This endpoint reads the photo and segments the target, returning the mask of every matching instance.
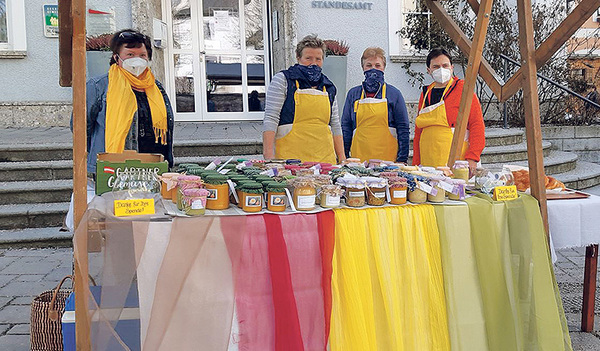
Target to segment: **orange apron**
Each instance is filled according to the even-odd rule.
[[[329,125],[331,114],[331,108],[329,96],[324,87],[322,91],[310,88],[308,89],[300,89],[298,81],[296,81],[296,90],[294,94],[295,107],[294,120],[288,133],[284,135],[281,135],[286,126],[279,126],[276,136],[275,147],[275,155],[277,159],[299,159],[303,161],[320,162],[336,164],[336,157],[334,149],[333,138]]]
[[[423,102],[419,108],[419,113],[416,119],[415,123],[417,127],[422,129],[419,145],[421,165],[426,166],[435,167],[446,166],[448,160],[453,137],[454,128],[451,128],[448,122],[444,101],[445,95],[451,86],[454,80],[452,78],[448,83],[439,102],[424,108],[425,100],[435,85],[431,84],[423,98]],[[468,148],[467,133],[459,159],[464,160],[465,155]]]
[[[396,161],[398,149],[398,142],[396,136],[395,128],[390,128],[388,121],[388,105],[386,97],[386,83],[382,87],[382,99],[370,98],[365,98],[365,93],[363,88],[360,100],[355,101],[354,108],[356,115],[356,127],[352,142],[350,153],[352,158],[358,158],[362,161],[373,159],[377,159],[389,161]]]

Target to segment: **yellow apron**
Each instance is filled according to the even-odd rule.
[[[360,100],[355,101],[354,106],[354,110],[356,114],[356,127],[351,146],[351,156],[354,158],[359,158],[363,161],[371,159],[377,159],[389,161],[396,161],[398,149],[398,142],[395,133],[395,128],[393,135],[388,123],[388,105],[386,97],[386,83],[382,88],[382,99],[370,98],[365,98],[365,93],[363,89]]]
[[[329,96],[324,87],[322,91],[310,88],[308,89],[300,89],[296,80],[296,90],[294,94],[295,107],[294,120],[290,131],[283,136],[279,136],[282,125],[278,129],[275,145],[275,155],[277,159],[299,159],[303,161],[322,162],[336,164],[336,157],[333,142],[333,137],[329,125],[331,114],[331,108]]]
[[[419,145],[421,165],[433,167],[446,166],[447,164],[452,142],[454,129],[450,127],[448,123],[444,101],[445,95],[455,80],[451,79],[443,92],[442,99],[436,104],[423,108],[427,97],[433,88],[434,84],[429,87],[426,93],[423,97],[423,101],[419,109],[419,113],[416,119],[415,123],[417,127],[422,129]],[[464,159],[468,146],[467,142],[465,139],[459,159]]]

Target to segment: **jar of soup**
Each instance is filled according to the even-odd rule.
[[[227,175],[218,174],[212,174],[205,176],[205,187],[209,193],[207,197],[207,201],[206,208],[210,210],[223,210],[229,208],[229,186],[227,183]]]
[[[320,199],[320,206],[324,208],[334,208],[340,206],[341,198],[344,192],[341,187],[342,186],[329,184],[321,186]]]
[[[441,187],[439,186],[439,182],[444,180],[446,178],[442,176],[434,176],[430,178],[432,188],[436,190],[433,191],[434,194],[429,193],[427,196],[427,200],[430,202],[437,203],[441,203],[445,201],[446,194],[445,190]]]
[[[182,175],[177,178],[177,194],[176,199],[177,207],[180,211],[183,209],[181,201],[182,199],[182,191],[188,189],[203,188],[203,182],[199,176],[189,175]]]
[[[464,200],[465,196],[466,188],[466,182],[462,179],[451,179],[446,181],[448,182],[448,183],[454,186],[454,191],[455,189],[456,194],[453,192],[448,192],[448,199],[456,201],[463,200]]]
[[[172,178],[181,175],[178,173],[164,173],[160,175],[161,183],[161,194],[164,200],[165,199],[172,199],[176,185],[176,181]]]
[[[275,212],[281,212],[286,210],[287,204],[287,196],[285,190],[288,184],[284,183],[276,182],[273,181],[268,183],[264,184],[265,190],[267,193],[267,210]]]
[[[454,175],[455,180],[456,179],[462,179],[468,182],[469,178],[469,165],[468,161],[460,160],[456,160],[452,170]]]
[[[182,203],[183,211],[188,215],[192,216],[203,215],[205,211],[207,200],[208,190],[204,189],[195,188],[191,188],[182,191]]]
[[[307,177],[298,177],[293,179],[291,184],[294,189],[292,198],[293,196],[294,205],[298,211],[309,211],[315,209],[316,197],[316,190],[313,178]]]
[[[405,204],[407,200],[407,179],[402,177],[393,177],[388,179],[389,188],[390,194],[390,203],[396,205]]]
[[[260,183],[254,182],[247,182],[240,185],[241,196],[242,210],[246,212],[252,212],[250,213],[259,212],[262,210],[263,200],[263,187]]]
[[[386,189],[388,182],[386,178],[365,177],[366,185],[367,203],[372,206],[382,206],[386,201]]]

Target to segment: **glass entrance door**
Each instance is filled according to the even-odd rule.
[[[171,11],[170,23],[172,30],[172,38],[169,42],[170,53],[168,57],[167,68],[170,85],[169,90],[177,121],[196,121],[259,120],[263,118],[265,94],[268,77],[267,33],[264,29],[266,22],[266,0],[165,0]]]

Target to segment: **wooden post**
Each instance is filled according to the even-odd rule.
[[[542,67],[562,46],[592,15],[598,8],[598,0],[582,0],[578,5],[563,21],[552,33],[547,39],[542,42],[536,51],[535,56],[536,67]],[[502,92],[499,98],[501,102],[507,101],[511,97],[521,88],[522,76],[526,69],[521,67],[502,88]]]
[[[59,0],[58,3],[59,29],[59,85],[63,87],[72,87],[72,36],[73,30],[72,25],[71,4],[71,0]]]
[[[457,159],[460,155],[462,149],[467,127],[468,119],[470,112],[477,78],[477,74],[481,61],[483,48],[487,32],[493,0],[482,0],[477,17],[474,34],[473,45],[469,54],[468,65],[465,77],[465,82],[463,88],[460,105],[450,152],[448,160],[448,166],[452,167]]]
[[[584,275],[583,298],[582,313],[581,330],[585,332],[593,332],[594,328],[594,319],[596,283],[598,252],[598,244],[593,244],[586,247],[585,266]]]
[[[77,228],[87,207],[87,165],[86,102],[86,0],[72,0],[72,17],[73,25],[72,48],[73,56],[72,60],[73,104],[73,169],[74,215],[75,228]],[[86,254],[75,258],[75,280],[74,284],[76,303],[76,340],[77,350],[90,350],[90,327],[88,317],[88,303],[86,290],[88,285],[87,262],[87,236],[84,236],[81,245]]]
[[[525,111],[526,136],[527,140],[528,159],[531,194],[538,200],[543,221],[547,236],[549,235],[548,218],[546,198],[545,177],[543,161],[543,157],[542,139],[537,80],[537,68],[535,60],[535,47],[531,0],[517,0],[517,8],[519,24],[519,42],[521,57],[521,62],[523,69],[523,99]]]

